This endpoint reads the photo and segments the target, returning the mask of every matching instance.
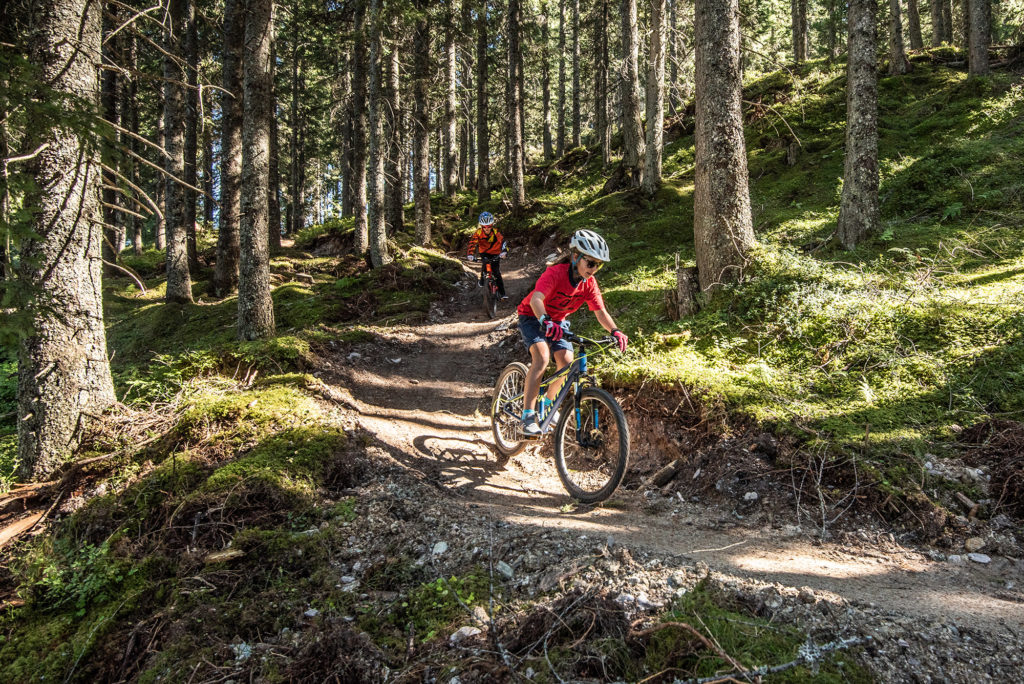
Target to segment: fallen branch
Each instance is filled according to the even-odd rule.
[[[137,285],[140,289],[141,293],[145,294],[147,290],[137,275],[130,270],[116,263],[113,263],[103,259],[103,263],[111,267],[119,270],[129,276]]]

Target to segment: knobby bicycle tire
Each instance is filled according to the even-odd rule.
[[[504,368],[498,379],[493,393],[490,413],[492,425],[492,431],[498,451],[507,459],[517,454],[525,448],[526,444],[522,433],[521,416],[523,408],[523,393],[528,369],[523,363],[513,362]]]
[[[496,291],[492,290],[494,287],[492,279],[488,279],[485,283],[483,302],[485,310],[489,318],[493,319],[497,316],[497,312],[499,297]]]
[[[579,399],[580,423],[578,427],[574,407],[563,404],[562,413],[554,435],[555,461],[558,475],[570,496],[583,503],[595,503],[608,499],[620,484],[627,466],[630,447],[628,426],[622,409],[612,395],[600,388],[591,387],[582,389]]]

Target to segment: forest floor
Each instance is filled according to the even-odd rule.
[[[633,614],[655,609],[685,590],[687,570],[692,578],[706,576],[755,602],[761,611],[797,624],[819,642],[839,638],[861,639],[872,676],[885,681],[959,681],[1004,680],[1024,676],[1024,558],[1012,527],[969,521],[964,533],[968,548],[959,552],[909,545],[878,517],[850,513],[824,528],[793,503],[792,489],[768,485],[753,502],[744,490],[721,485],[703,495],[670,486],[658,489],[632,464],[624,484],[608,503],[595,507],[574,506],[559,482],[548,446],[533,445],[501,466],[493,445],[488,410],[494,379],[507,362],[527,359],[516,330],[514,309],[537,274],[539,259],[514,255],[505,267],[509,299],[490,321],[480,306],[480,291],[469,271],[456,296],[435,306],[425,324],[378,329],[380,340],[328,358],[318,374],[355,409],[354,418],[382,453],[404,465],[428,488],[420,516],[435,525],[434,539],[420,541],[436,553],[475,553],[491,544],[498,528],[519,586],[547,588],[590,567],[603,571],[590,577]],[[637,463],[658,448],[640,411],[628,411]],[[742,462],[757,458],[741,437],[715,452],[718,458]]]

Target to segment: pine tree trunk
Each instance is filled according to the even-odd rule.
[[[902,75],[910,72],[911,66],[905,53],[899,0],[889,0],[890,10],[890,27],[889,36],[890,58],[889,75]]]
[[[969,75],[974,76],[981,76],[988,75],[991,71],[988,55],[988,50],[991,39],[990,31],[991,17],[991,9],[990,0],[968,0],[968,23],[969,49],[968,53]]]
[[[367,138],[366,95],[367,81],[365,25],[367,0],[356,0],[355,41],[353,56],[353,90],[351,118],[353,122],[352,153],[353,170],[352,174],[353,208],[355,220],[355,236],[354,251],[356,255],[363,256],[369,248],[369,239],[367,219],[367,156],[366,152]]]
[[[444,12],[445,26],[444,65],[445,103],[442,140],[443,150],[443,167],[443,188],[447,197],[454,197],[458,188],[457,124],[456,107],[456,65],[455,34],[455,0],[447,0],[447,5]]]
[[[397,41],[399,29],[396,23],[392,23],[393,40],[387,59],[387,89],[388,105],[385,120],[387,127],[386,133],[388,149],[385,172],[386,182],[386,223],[391,234],[403,230],[404,224],[404,188],[403,139],[404,120],[401,104],[400,81],[399,45]]]
[[[222,59],[222,91],[220,98],[222,116],[221,129],[220,201],[218,245],[213,282],[214,293],[221,298],[236,289],[238,282],[238,265],[241,177],[242,119],[242,101],[244,96],[241,77],[241,58],[244,40],[244,0],[226,0],[223,20],[224,44]]]
[[[739,279],[747,263],[747,254],[754,243],[748,185],[748,174],[741,107],[741,66],[738,0],[697,0],[695,6],[695,26],[696,64],[694,236],[697,265],[701,289],[706,291]]]
[[[275,35],[271,43],[271,88],[270,101],[268,105],[271,113],[270,120],[268,199],[268,221],[269,245],[272,251],[280,251],[282,247],[281,234],[280,177],[279,160],[280,152],[278,114],[278,98],[274,74],[277,62],[277,52],[276,48],[277,40]]]
[[[154,229],[154,236],[155,248],[159,251],[164,251],[166,247],[166,218],[162,210],[157,216],[157,220]],[[153,200],[158,207],[166,208],[165,195],[166,185],[163,175],[158,175],[153,183]],[[163,125],[163,111],[161,107],[154,123],[159,146],[164,149],[165,132]],[[164,161],[162,154],[157,163]],[[156,97],[160,97],[160,93],[156,93]]]
[[[113,7],[104,14],[102,21],[103,44],[102,58],[105,67],[102,71],[100,101],[103,119],[115,125],[120,125],[120,114],[118,104],[118,73],[113,66],[119,62],[120,56],[115,52],[116,44],[109,34],[120,24],[118,8]],[[103,227],[102,258],[109,264],[104,266],[104,275],[109,276],[117,272],[113,265],[118,259],[118,250],[121,214],[118,210],[119,197],[114,188],[119,181],[113,171],[103,171],[102,204]],[[105,142],[105,156],[109,159],[112,166],[115,162],[114,141]]]
[[[940,0],[941,4],[942,20],[943,34],[942,41],[951,45],[953,44],[953,21],[952,0]]]
[[[803,63],[807,57],[807,43],[808,39],[807,22],[807,0],[791,0],[792,44],[794,61],[798,64]]]
[[[384,61],[383,49],[381,0],[370,0],[368,21],[369,39],[369,120],[368,209],[369,248],[371,264],[375,268],[379,268],[389,261],[386,243],[385,201],[385,186],[384,175],[386,143],[384,137],[384,123],[385,95],[382,80]]]
[[[185,92],[184,171],[183,179],[188,186],[196,187],[197,177],[199,109],[198,104],[198,74],[199,56],[198,39],[194,1],[188,3],[184,49],[185,68],[187,88]],[[199,267],[197,248],[196,221],[197,213],[197,193],[190,187],[185,187],[184,223],[187,239],[187,254],[191,273],[198,273]]]
[[[525,203],[525,191],[522,161],[523,157],[523,143],[520,93],[518,68],[519,64],[520,34],[520,0],[508,0],[508,77],[509,81],[508,92],[507,121],[510,131],[509,138],[511,193],[511,207],[513,215],[518,215]]]
[[[350,108],[342,118],[340,135],[342,147],[341,162],[341,170],[343,191],[342,196],[342,216],[349,217],[353,215],[352,173],[352,123],[351,110]],[[351,64],[351,52],[343,52],[340,59],[341,79],[340,91],[341,101],[350,103],[352,95]]]
[[[542,120],[542,139],[543,153],[545,161],[551,161],[554,156],[554,148],[551,129],[551,103],[550,80],[550,53],[549,44],[550,38],[549,27],[548,6],[545,0],[541,6],[541,14],[540,18],[542,47],[541,54]]]
[[[837,240],[847,249],[852,249],[869,234],[876,232],[879,226],[879,179],[878,152],[876,47],[877,43],[876,8],[874,0],[851,0],[848,15],[847,120],[843,186],[837,229]]]
[[[838,37],[839,31],[839,21],[838,6],[839,0],[827,0],[827,46],[829,61],[834,60],[838,55],[839,41]]]
[[[639,90],[638,35],[637,0],[621,0],[622,38],[623,63],[621,81],[621,98],[622,102],[621,125],[623,140],[623,170],[630,180],[630,185],[635,188],[640,186],[642,182],[644,159],[644,142]]]
[[[920,22],[920,13],[917,0],[908,0],[908,31],[911,50],[922,50],[924,46]]]
[[[416,7],[421,14],[417,21],[414,40],[414,109],[412,125],[413,133],[414,174],[414,193],[416,236],[417,244],[426,245],[431,241],[430,171],[429,161],[430,149],[429,95],[430,75],[430,24],[428,10],[430,0],[417,0]]]
[[[929,0],[929,5],[931,21],[931,47],[937,47],[941,45],[944,37],[944,27],[943,23],[944,19],[942,8],[943,8],[943,0]]]
[[[124,35],[124,68],[128,71],[126,87],[122,91],[123,126],[136,136],[140,134],[139,125],[137,58],[137,44],[135,35]],[[131,236],[133,251],[136,255],[141,255],[144,249],[143,238],[143,221],[134,216],[131,221]],[[133,158],[127,161],[127,175],[132,183],[139,187],[140,183],[138,164]],[[142,155],[141,145],[137,138],[132,136],[122,136],[122,143],[135,155]]]
[[[607,114],[607,52],[602,49],[607,40],[607,15],[606,8],[607,0],[597,0],[594,9],[593,34],[592,39],[594,62],[594,98],[595,132],[598,143],[602,149],[602,161],[605,166],[609,163],[610,155],[606,139],[609,126]]]
[[[105,339],[101,282],[100,185],[100,159],[94,147],[76,134],[72,127],[37,130],[34,140],[26,140],[28,150],[47,145],[27,166],[37,184],[25,194],[23,206],[33,209],[35,235],[21,244],[18,275],[35,294],[32,333],[20,341],[18,353],[18,477],[22,480],[47,480],[74,451],[83,435],[84,423],[115,401]],[[98,107],[99,85],[95,61],[101,50],[101,4],[84,0],[50,0],[34,2],[27,11],[25,44],[31,61],[40,68],[39,76],[49,87]]]
[[[246,0],[245,37],[243,57],[243,75],[244,107],[242,145],[242,179],[238,314],[238,338],[244,340],[268,338],[274,335],[275,325],[269,278],[269,248],[267,235],[269,227],[269,208],[268,204],[271,110],[273,75],[270,57],[274,26],[274,0]]]
[[[664,116],[665,44],[665,0],[651,0],[651,29],[646,90],[646,103],[647,125],[645,165],[642,182],[643,193],[652,198],[661,183]]]
[[[559,0],[559,58],[558,91],[557,95],[558,107],[556,122],[556,142],[555,155],[560,158],[565,155],[566,110],[566,37],[565,22],[566,18],[565,5],[566,0]]]
[[[479,203],[490,200],[489,150],[489,138],[487,114],[488,107],[487,94],[487,57],[488,51],[487,28],[487,1],[483,0],[478,7],[477,26],[477,97],[476,101],[477,121],[477,147],[478,163],[477,195]]]
[[[213,225],[214,215],[214,185],[213,181],[214,159],[212,131],[213,127],[208,119],[203,125],[202,157],[203,161],[202,174],[202,184],[203,194],[202,198],[203,214],[203,219],[206,229],[210,229]],[[206,108],[211,107],[210,103],[206,103]]]
[[[460,170],[462,175],[460,181],[460,189],[475,189],[476,185],[475,165],[476,165],[474,110],[475,91],[473,82],[475,70],[474,58],[475,50],[473,39],[472,8],[476,0],[462,0],[461,40],[459,49],[462,56],[462,87],[460,101],[462,128],[465,144],[465,157],[460,159]]]
[[[669,13],[667,35],[668,47],[668,54],[667,61],[669,73],[669,79],[667,85],[667,95],[668,107],[670,116],[674,116],[678,110],[678,106],[676,94],[678,86],[679,72],[677,57],[677,35],[678,31],[676,5],[678,0],[669,0]]]
[[[185,89],[182,84],[186,82],[186,76],[178,61],[184,50],[187,10],[192,0],[169,0],[167,21],[169,26],[165,34],[164,79],[164,133],[167,156],[165,160],[165,169],[172,177],[165,178],[166,262],[166,301],[174,303],[192,302],[189,264],[187,251],[186,208],[187,195],[179,180],[184,177],[185,157]]]
[[[580,105],[581,93],[580,12],[580,0],[572,0],[572,38],[573,60],[572,112],[572,147],[577,148],[581,146],[581,109]]]

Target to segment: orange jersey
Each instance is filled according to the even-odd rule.
[[[478,248],[480,254],[497,255],[503,251],[504,245],[504,239],[501,233],[492,227],[488,235],[483,227],[478,227],[477,231],[473,235],[469,244],[467,254],[472,255],[476,253]]]

